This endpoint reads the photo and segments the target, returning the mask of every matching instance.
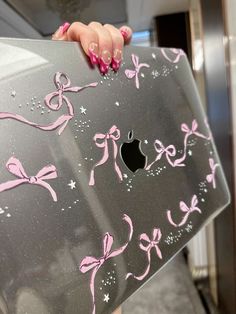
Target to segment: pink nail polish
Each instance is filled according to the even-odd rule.
[[[115,49],[113,56],[112,63],[112,67],[114,71],[118,71],[118,70],[120,67],[122,59],[122,50],[118,49]]]
[[[107,73],[109,68],[109,64],[106,64],[101,58],[100,61],[100,71],[104,74],[106,74]]]
[[[112,67],[114,71],[118,71],[119,67],[120,69],[121,61],[117,61],[113,59],[112,63]]]
[[[96,43],[90,43],[89,47],[88,51],[89,49],[89,54],[90,60],[93,65],[98,64],[99,57],[98,56],[99,51],[98,48],[98,44]]]
[[[120,31],[122,35],[125,40],[128,38],[129,34],[129,32],[125,29],[121,29]]]
[[[61,26],[62,34],[63,34],[69,29],[70,25],[70,23],[66,22]]]
[[[110,65],[112,60],[111,55],[111,53],[107,50],[103,50],[101,54],[100,61],[99,59],[100,63],[100,71],[104,74],[108,72],[109,66]]]

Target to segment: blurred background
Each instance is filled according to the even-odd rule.
[[[129,24],[134,30],[132,45],[176,47],[181,48],[186,52],[193,71],[204,107],[208,114],[209,121],[230,187],[232,198],[232,203],[217,219],[198,234],[178,256],[143,288],[123,305],[123,314],[140,313],[177,314],[198,314],[209,313],[236,314],[236,252],[234,190],[235,171],[233,166],[234,162],[235,144],[236,139],[234,131],[235,126],[236,100],[236,0],[230,0],[5,0],[0,0],[0,37],[41,38],[48,39],[65,20],[71,22],[77,20],[87,23],[93,20],[118,26]]]

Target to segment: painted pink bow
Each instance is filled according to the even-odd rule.
[[[209,163],[211,170],[211,174],[208,174],[206,177],[206,179],[208,183],[212,183],[214,190],[216,187],[215,176],[216,168],[220,165],[216,163],[215,163],[213,159],[211,158],[209,158]]]
[[[181,211],[185,213],[186,213],[183,218],[181,222],[178,224],[176,224],[173,220],[171,215],[171,211],[169,209],[167,212],[167,217],[169,221],[173,226],[178,227],[183,226],[187,221],[189,216],[192,212],[196,211],[201,214],[202,213],[201,210],[197,207],[198,201],[196,194],[192,198],[191,202],[191,206],[189,207],[182,201],[181,201],[179,206]]]
[[[146,167],[146,170],[149,170],[155,162],[156,162],[161,159],[164,153],[167,159],[167,160],[171,166],[173,166],[173,162],[171,161],[170,157],[174,157],[176,154],[176,149],[174,145],[170,145],[166,147],[165,147],[161,141],[157,140],[155,140],[154,145],[154,147],[156,151],[158,154],[155,160]]]
[[[169,49],[170,52],[171,50],[171,52],[175,57],[175,59],[171,59],[167,54],[164,48],[162,48],[161,51],[163,55],[169,62],[174,63],[178,63],[182,55],[183,57],[185,54],[183,50],[174,48]]]
[[[186,158],[187,152],[187,146],[188,138],[192,135],[194,134],[195,135],[198,137],[205,139],[208,139],[208,137],[207,137],[201,133],[197,131],[198,127],[198,124],[196,120],[195,119],[192,121],[192,125],[190,129],[187,124],[183,123],[181,126],[181,128],[182,132],[186,133],[184,140],[184,152],[182,157],[175,160],[173,164],[175,166],[173,167],[180,166],[185,166],[185,164],[183,164],[183,162]]]
[[[57,174],[55,166],[51,165],[47,166],[43,168],[34,176],[28,176],[25,171],[20,161],[14,157],[11,157],[8,161],[6,165],[7,170],[14,175],[20,179],[18,179],[10,181],[0,184],[0,192],[2,192],[16,187],[22,184],[29,184],[38,185],[46,189],[50,192],[52,197],[55,202],[57,201],[57,196],[55,192],[52,188],[45,180],[49,180],[52,179],[57,178]]]
[[[125,215],[124,214],[123,219],[128,225],[130,230],[129,231],[128,241],[122,246],[116,250],[112,251],[111,250],[113,243],[113,236],[108,233],[105,234],[103,240],[103,253],[102,257],[98,258],[90,256],[87,256],[81,261],[80,266],[80,270],[82,273],[86,273],[90,271],[92,271],[90,281],[90,289],[92,297],[93,307],[93,312],[91,313],[95,314],[96,310],[95,297],[94,284],[95,286],[95,278],[98,271],[103,264],[109,259],[117,256],[123,253],[126,248],[131,240],[133,235],[133,225],[131,220],[129,216]]]
[[[122,181],[123,177],[120,169],[116,161],[117,156],[118,152],[118,148],[116,142],[120,137],[120,131],[114,124],[106,134],[99,133],[95,134],[94,139],[95,145],[100,148],[103,148],[103,155],[101,160],[94,165],[91,171],[89,185],[92,186],[95,184],[94,173],[94,169],[98,166],[102,165],[103,164],[108,160],[109,156],[108,144],[108,140],[111,140],[113,145],[113,154],[114,168],[117,174],[120,181]],[[98,142],[100,140],[103,142]]]
[[[133,273],[129,273],[126,275],[126,279],[127,279],[131,276],[136,279],[140,281],[144,279],[148,274],[150,270],[151,262],[151,250],[154,249],[155,249],[157,255],[161,260],[162,258],[162,254],[160,249],[158,246],[162,236],[161,230],[158,228],[153,228],[152,241],[146,233],[141,234],[139,239],[140,241],[139,247],[145,252],[146,252],[148,261],[148,265],[146,269],[143,274],[139,276],[135,276]],[[145,244],[142,243],[144,240]]]
[[[133,54],[132,54],[131,58],[132,58],[133,63],[135,67],[135,70],[126,69],[125,72],[126,77],[129,79],[131,79],[135,77],[135,81],[136,87],[138,90],[140,86],[139,80],[139,76],[138,76],[141,69],[143,67],[149,68],[150,66],[148,64],[144,63],[139,63],[139,57]]]
[[[6,112],[0,112],[0,119],[13,119],[41,130],[48,131],[55,130],[59,128],[58,132],[59,136],[64,130],[68,123],[74,116],[74,110],[73,106],[69,100],[64,94],[66,92],[73,92],[77,93],[83,89],[90,87],[96,87],[98,83],[93,83],[86,85],[82,87],[71,87],[71,82],[67,75],[61,72],[57,72],[54,77],[54,81],[57,91],[51,93],[46,96],[44,100],[45,104],[50,110],[57,111],[61,109],[64,102],[67,107],[69,113],[61,115],[55,122],[45,125],[40,125],[36,123],[29,121],[20,115]],[[58,99],[54,104],[53,99]]]

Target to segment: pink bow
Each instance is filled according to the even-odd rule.
[[[181,222],[178,224],[176,224],[173,220],[171,216],[171,212],[169,209],[167,212],[167,217],[169,221],[173,226],[178,227],[183,226],[187,221],[190,214],[195,211],[199,212],[200,214],[202,213],[200,209],[197,207],[198,201],[197,197],[195,194],[192,198],[191,202],[191,206],[189,207],[182,201],[180,202],[180,206],[179,206],[181,211],[185,213],[186,213],[183,218]]]
[[[0,119],[13,119],[23,123],[45,131],[51,131],[59,128],[58,132],[59,136],[64,130],[68,123],[74,116],[74,109],[68,98],[63,94],[66,92],[77,92],[88,87],[96,87],[98,83],[93,83],[86,85],[82,87],[70,87],[71,83],[67,75],[61,72],[57,72],[54,77],[54,81],[56,88],[57,86],[57,91],[51,93],[46,96],[44,100],[46,106],[53,111],[57,111],[61,109],[63,102],[65,103],[68,109],[68,114],[63,114],[54,122],[44,126],[33,122],[29,121],[20,115],[6,112],[0,112]],[[52,101],[58,96],[58,102],[54,103]],[[63,78],[65,82],[62,81],[62,77]]]
[[[149,170],[155,162],[156,162],[161,159],[164,153],[167,159],[167,160],[171,166],[173,166],[173,162],[171,161],[170,157],[172,157],[176,155],[176,149],[174,145],[170,145],[166,147],[164,147],[163,143],[161,141],[157,140],[155,140],[154,145],[154,147],[156,151],[158,154],[155,160],[146,167],[146,170]]]
[[[42,186],[44,188],[46,188],[50,192],[52,197],[55,202],[57,201],[57,196],[55,192],[49,184],[44,181],[44,180],[48,180],[52,179],[57,178],[57,174],[55,166],[51,165],[45,167],[40,170],[36,175],[37,176],[28,176],[25,171],[20,161],[14,157],[11,157],[8,161],[6,165],[7,170],[14,175],[19,178],[20,179],[18,179],[0,184],[0,192],[2,192],[16,187],[22,184],[30,184]]]
[[[149,65],[145,63],[140,63],[139,65],[139,57],[133,54],[132,54],[131,58],[132,58],[133,63],[135,67],[135,70],[126,69],[125,72],[125,74],[128,79],[133,79],[131,78],[135,77],[135,81],[136,87],[138,90],[140,85],[139,82],[139,78],[138,73],[139,75],[140,69],[143,67],[147,67],[147,68],[151,67]]]
[[[168,49],[175,55],[175,59],[173,61],[171,58],[170,59],[166,53],[164,48],[162,48],[161,51],[163,55],[166,59],[172,63],[178,63],[182,55],[183,57],[185,54],[183,50],[174,48]]]
[[[186,133],[184,140],[184,153],[182,157],[175,160],[173,164],[175,166],[173,167],[180,166],[184,166],[183,162],[186,158],[187,152],[187,142],[189,137],[194,134],[195,135],[198,137],[205,139],[207,139],[209,138],[197,131],[198,127],[198,124],[196,120],[195,119],[192,121],[192,125],[190,129],[187,124],[183,123],[181,126],[181,128],[182,132]]]
[[[131,220],[129,216],[125,215],[124,215],[122,220],[126,221],[130,228],[128,240],[125,245],[113,251],[111,251],[111,250],[113,243],[113,236],[108,233],[105,234],[103,240],[103,256],[99,258],[96,258],[91,256],[87,256],[81,261],[80,266],[80,270],[82,273],[86,273],[92,270],[92,272],[90,280],[90,289],[92,297],[93,305],[93,312],[91,313],[95,314],[96,310],[95,299],[95,294],[94,290],[95,280],[96,275],[101,266],[109,259],[113,257],[115,257],[123,253],[126,248],[131,240],[132,239],[133,231],[133,225]]]
[[[135,276],[133,273],[129,273],[126,275],[126,279],[127,279],[131,276],[140,281],[144,279],[148,274],[150,270],[151,260],[151,252],[152,248],[154,248],[158,257],[161,259],[162,259],[162,254],[160,249],[158,246],[162,236],[161,230],[157,228],[154,228],[153,231],[152,240],[150,239],[148,235],[144,233],[140,235],[140,243],[139,245],[140,249],[141,249],[147,253],[148,263],[148,265],[146,269],[143,274],[139,276]],[[141,242],[144,241],[147,243],[145,245]]]
[[[216,163],[215,163],[213,159],[211,158],[209,158],[209,163],[211,170],[211,174],[208,174],[206,177],[206,179],[208,183],[212,183],[213,185],[214,190],[216,187],[215,176],[216,168],[220,165]]]
[[[117,174],[121,182],[123,179],[122,174],[120,169],[116,162],[116,160],[118,152],[118,148],[116,142],[120,137],[120,131],[114,124],[106,134],[99,133],[95,134],[94,139],[95,145],[100,148],[103,148],[103,155],[101,160],[94,165],[91,171],[89,185],[92,186],[95,184],[94,173],[94,169],[98,166],[102,165],[103,164],[108,160],[109,156],[108,146],[108,142],[109,138],[112,142],[113,146],[113,153],[114,167]],[[99,144],[98,140],[102,140],[101,144],[100,142]]]

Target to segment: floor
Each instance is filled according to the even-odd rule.
[[[178,255],[140,290],[137,293],[130,297],[122,307],[122,314],[206,314],[196,289],[192,281],[190,273],[183,258],[182,254]]]

